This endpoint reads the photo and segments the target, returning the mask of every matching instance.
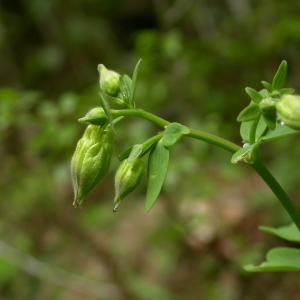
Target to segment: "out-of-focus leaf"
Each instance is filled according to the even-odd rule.
[[[263,272],[286,271],[300,271],[300,250],[292,248],[284,247],[276,248],[270,250],[267,254],[266,261],[259,266],[249,265],[244,266],[244,269],[251,272]]]
[[[260,226],[259,229],[265,232],[276,235],[276,236],[280,237],[289,241],[298,242],[300,242],[300,234],[299,230],[295,224],[293,223],[287,226],[283,226],[278,228],[269,227],[265,226]]]

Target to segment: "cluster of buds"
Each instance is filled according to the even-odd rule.
[[[79,119],[79,122],[89,124],[84,133],[82,138],[78,141],[77,146],[71,161],[71,174],[75,197],[74,205],[78,204],[81,205],[86,196],[90,193],[93,188],[102,181],[107,174],[109,169],[113,148],[112,143],[113,139],[113,135],[112,131],[114,122],[110,114],[110,110],[107,101],[112,100],[119,104],[124,104],[124,100],[129,98],[123,98],[122,91],[125,89],[119,83],[125,78],[113,71],[106,69],[104,65],[99,65],[98,70],[100,74],[100,94],[103,107],[96,107],[89,111],[83,118]],[[139,185],[142,179],[145,168],[143,162],[138,158],[131,162],[126,159],[123,161],[116,173],[115,182],[116,195],[115,200],[116,205],[114,209],[115,212],[121,201]],[[131,85],[131,80],[126,74],[127,88]]]

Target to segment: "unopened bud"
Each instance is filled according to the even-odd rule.
[[[103,64],[99,64],[101,65],[98,65],[98,69],[100,76],[100,87],[103,92],[107,95],[116,100],[118,103],[123,102],[122,98],[123,98],[120,88],[120,79],[121,75],[113,71],[106,69],[106,68]]]
[[[111,157],[113,151],[112,142],[113,136],[111,131],[103,131],[99,126],[89,125],[85,131],[83,137],[79,140],[71,162],[71,174],[75,197],[74,204],[78,203],[80,205],[85,198],[97,184],[101,182],[107,174],[110,165]]]
[[[78,121],[82,123],[87,123],[89,124],[101,126],[107,123],[109,119],[104,110],[102,107],[96,107],[89,111],[85,116],[85,117],[79,119]]]
[[[145,168],[144,163],[138,158],[132,162],[128,162],[128,158],[124,160],[117,171],[115,177],[115,189],[116,195],[114,201],[116,204],[114,208],[114,212],[116,212],[119,205],[122,200],[128,195],[136,189],[141,182],[144,174]]]
[[[282,99],[276,103],[277,115],[281,122],[282,122],[286,125],[296,130],[300,130],[300,96],[288,95],[284,95],[280,98]]]

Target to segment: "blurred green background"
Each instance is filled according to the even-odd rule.
[[[171,150],[171,164],[163,191],[151,212],[147,214],[144,209],[146,181],[122,203],[117,214],[113,214],[113,176],[119,164],[118,157],[127,147],[144,141],[162,129],[142,120],[129,118],[118,124],[111,170],[105,181],[88,196],[80,210],[72,207],[73,198],[69,170],[71,156],[85,127],[76,121],[92,108],[100,105],[97,66],[100,62],[110,69],[131,75],[136,62],[142,58],[136,96],[137,106],[167,119],[223,136],[241,145],[236,115],[250,102],[244,90],[246,86],[261,90],[261,80],[271,81],[281,61],[285,58],[289,65],[286,87],[292,87],[300,92],[300,1],[224,0],[220,1],[190,0],[109,0],[97,0],[2,0],[0,6],[0,192],[0,298],[6,300],[17,299],[102,300],[218,300],[297,299],[300,292],[299,273],[275,273],[255,274],[244,272],[243,264],[261,262],[267,250],[275,246],[287,246],[291,244],[259,232],[258,225],[278,226],[288,224],[290,220],[278,202],[260,178],[246,165],[230,165],[230,154],[218,148],[185,138]],[[295,201],[300,207],[298,183],[300,147],[297,136],[261,146],[263,160]]]

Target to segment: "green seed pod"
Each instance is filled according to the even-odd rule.
[[[282,99],[276,103],[277,115],[280,120],[281,121],[286,125],[296,130],[300,130],[300,96],[288,95],[284,95],[280,98]]]
[[[96,107],[89,111],[85,116],[85,117],[79,119],[78,121],[82,123],[86,123],[94,125],[102,126],[108,122],[109,120],[107,115],[102,107]]]
[[[107,95],[113,98],[119,102],[122,101],[123,96],[122,95],[120,87],[120,79],[121,75],[113,71],[106,69],[106,68],[103,64],[99,64],[101,65],[98,65],[98,70],[100,74],[100,87],[103,92]]]
[[[144,163],[138,158],[132,162],[128,162],[128,158],[124,160],[118,169],[115,176],[115,187],[116,195],[114,201],[116,204],[114,208],[114,212],[117,212],[117,208],[122,200],[128,195],[136,189],[141,182],[144,174],[145,168]]]
[[[104,131],[98,126],[90,125],[86,129],[82,138],[78,141],[77,146],[71,161],[71,174],[75,197],[73,205],[77,204],[81,205],[86,196],[90,193],[92,189],[104,179],[109,169],[113,149],[112,145],[113,135],[109,129]]]

